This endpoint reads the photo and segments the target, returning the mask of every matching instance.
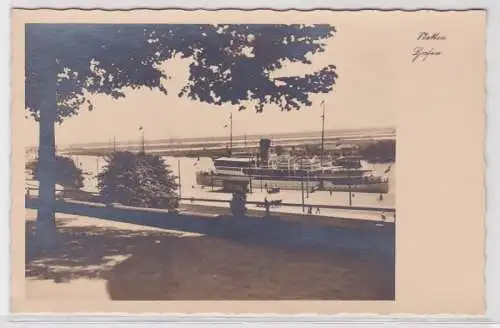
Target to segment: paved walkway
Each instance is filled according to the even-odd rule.
[[[107,218],[67,214],[67,212],[83,212],[84,208],[67,208],[56,215],[62,243],[56,250],[41,254],[36,248],[28,247],[27,264],[26,295],[30,300],[54,300],[63,301],[90,300],[94,301],[117,300],[205,299],[203,298],[228,299],[266,297],[274,298],[289,295],[306,299],[332,297],[338,299],[390,299],[393,287],[394,257],[382,254],[393,238],[393,233],[384,229],[371,231],[322,227],[312,227],[308,225],[284,223],[277,219],[258,220],[227,219],[218,217],[163,217],[158,213],[124,217],[123,212],[117,210],[118,218],[107,212]],[[36,211],[28,210],[27,228],[33,227]],[[195,229],[206,233],[194,233]]]
[[[380,211],[380,212],[349,209],[338,209],[320,208],[319,214],[316,207],[312,205],[312,214],[307,214],[308,206],[305,207],[305,212],[303,211],[301,206],[281,206],[277,207],[271,207],[271,213],[275,215],[299,215],[305,218],[320,218],[324,219],[331,218],[342,218],[356,220],[367,220],[379,222],[395,223],[395,214],[392,212],[388,212]],[[204,207],[207,211],[219,214],[229,214],[229,202],[211,202],[182,200],[181,203],[181,207],[199,206],[201,213],[201,208]],[[265,208],[252,204],[248,204],[247,209],[253,213],[262,215],[265,211]]]
[[[236,218],[225,214],[229,209],[210,208],[211,212],[204,206],[201,210],[194,206],[190,209],[184,209],[191,212],[176,214],[157,210],[117,207],[104,207],[99,204],[58,201],[55,209],[61,213],[86,216],[120,222],[171,230],[203,234],[208,236],[221,237],[235,240],[239,242],[254,244],[263,244],[282,247],[307,246],[327,248],[342,248],[354,250],[366,250],[371,249],[384,255],[389,261],[393,261],[395,244],[394,238],[395,230],[393,224],[380,225],[376,222],[365,220],[354,220],[339,218],[312,217],[308,216],[305,220],[303,215],[285,215],[266,218],[261,216]],[[31,208],[36,208],[36,200],[31,200],[26,203]],[[318,221],[311,222],[312,218]]]

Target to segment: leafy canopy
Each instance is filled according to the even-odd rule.
[[[160,156],[140,153],[125,152],[113,152],[105,158],[106,164],[103,171],[98,176],[98,188],[105,201],[109,203],[119,203],[132,206],[162,208],[171,208],[176,206],[176,189],[178,186],[176,178],[165,162]]]
[[[283,110],[299,109],[302,105],[311,106],[310,93],[326,93],[331,91],[337,77],[334,64],[302,76],[273,77],[272,73],[282,68],[285,61],[311,64],[309,56],[325,50],[326,40],[334,36],[335,28],[329,25],[225,25],[161,24],[153,25],[129,24],[27,24],[26,29],[26,107],[34,118],[38,120],[40,111],[54,106],[53,97],[55,89],[57,107],[56,120],[61,123],[64,118],[77,114],[82,105],[92,110],[92,105],[85,92],[106,94],[116,98],[124,97],[124,88],[145,88],[156,89],[167,94],[168,84],[168,72],[162,71],[161,64],[177,55],[192,60],[189,69],[189,81],[178,95],[202,102],[219,105],[230,103],[244,109],[242,102],[253,101],[257,111],[262,111],[265,104],[276,104]]]
[[[79,168],[76,165],[72,158],[63,156],[56,156],[55,161],[56,183],[61,184],[64,188],[77,189],[81,189],[84,185],[84,180],[83,171]],[[33,175],[36,180],[40,180],[43,171],[39,161],[35,160],[27,164],[27,169],[31,171]]]

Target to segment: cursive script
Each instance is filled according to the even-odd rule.
[[[446,36],[441,35],[439,32],[434,33],[424,32],[420,32],[417,36],[417,40],[433,41],[439,41],[446,40]]]
[[[412,62],[420,61],[425,62],[428,57],[433,56],[438,56],[442,54],[441,52],[434,49],[435,48],[427,49],[423,47],[417,47],[413,49],[412,56]]]

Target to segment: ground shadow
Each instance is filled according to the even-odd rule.
[[[312,247],[274,247],[244,244],[223,238],[203,236],[186,236],[159,230],[141,230],[135,231],[95,226],[71,226],[71,218],[58,219],[58,230],[62,241],[58,250],[43,252],[29,247],[33,230],[33,222],[27,222],[27,250],[26,275],[32,279],[49,279],[62,283],[79,278],[97,278],[105,280],[109,297],[113,300],[249,300],[304,299],[379,300],[394,300],[394,288],[393,269],[383,264],[375,253],[367,252],[354,252],[343,249],[329,250]]]
[[[62,218],[57,220],[59,243],[57,249],[42,250],[36,247],[34,235],[35,221],[26,221],[26,235],[25,274],[27,278],[50,280],[57,282],[66,282],[73,279],[84,278],[99,278],[101,274],[126,256],[132,253],[135,247],[144,243],[151,243],[151,238],[155,238],[154,232],[148,231],[135,231],[106,228],[97,226],[83,226],[79,227],[71,226],[72,218]],[[161,232],[155,235],[161,236],[170,235],[166,232]]]
[[[343,250],[322,250],[306,247],[299,249],[273,248],[265,246],[245,245],[225,239],[206,237],[191,237],[177,238],[167,237],[158,243],[149,245],[146,257],[137,247],[132,256],[105,273],[108,293],[113,300],[274,300],[297,299],[319,300],[323,299],[350,300],[394,300],[393,269],[385,266],[369,253],[354,253]]]
[[[141,211],[121,208],[96,206],[87,204],[73,203],[58,201],[56,205],[57,212],[62,213],[85,216],[163,229],[176,230],[202,234],[215,237],[221,237],[238,241],[238,242],[279,247],[300,247],[309,246],[333,249],[343,249],[363,251],[369,250],[379,254],[388,265],[394,265],[395,233],[394,224],[386,224],[381,226],[375,222],[359,222],[355,220],[343,220],[352,222],[352,226],[332,226],[321,224],[312,224],[302,221],[291,221],[279,216],[265,217],[235,217],[227,215],[221,215],[208,217],[199,215],[188,214],[190,215],[149,211]],[[27,202],[27,208],[36,208],[36,200]]]
[[[278,217],[264,218],[235,218],[227,216],[209,217],[137,211],[108,207],[94,207],[84,204],[57,203],[57,212],[98,218],[143,226],[145,230],[135,231],[95,226],[73,226],[69,218],[58,219],[58,227],[61,243],[56,251],[41,251],[33,246],[33,222],[27,221],[26,276],[32,279],[50,279],[56,282],[65,282],[79,278],[98,278],[107,280],[108,295],[114,300],[223,299],[379,299],[394,300],[394,226],[377,227],[374,222],[371,228],[355,229],[332,227],[285,221]],[[200,233],[202,237],[183,237],[166,229],[180,231]],[[36,207],[34,203],[27,203],[27,207]],[[149,226],[164,230],[148,229]]]

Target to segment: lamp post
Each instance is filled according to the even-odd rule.
[[[250,157],[249,166],[248,164],[249,168],[248,172],[249,176],[249,193],[252,193],[252,166],[253,156]]]
[[[352,207],[352,193],[350,173],[349,168],[347,172],[348,178],[348,184],[349,200],[349,206]]]
[[[304,190],[304,177],[302,167],[303,169],[302,162],[302,158],[300,158],[299,166],[300,170],[301,190],[302,206],[302,211],[305,212],[305,207]]]
[[[306,198],[309,198],[309,169],[306,173],[306,179],[307,177],[306,184]]]
[[[179,192],[179,201],[181,198],[181,194],[182,196],[181,191],[182,193],[181,184],[181,173],[180,158],[178,161],[178,178],[179,182],[178,186]]]
[[[326,101],[322,100],[321,105],[323,106],[323,110],[321,118],[322,118],[322,125],[321,144],[321,154],[320,161],[322,168],[323,166],[324,148],[324,135],[325,117],[325,102]]]
[[[211,189],[213,192],[214,188],[214,172],[212,171],[210,171],[211,181]]]
[[[229,116],[229,123],[224,125],[224,128],[229,128],[230,130],[230,136],[228,154],[230,158],[232,155],[233,131],[232,121],[233,123],[232,115],[232,111]]]
[[[139,129],[140,132],[141,130],[141,137],[140,135],[141,145],[141,151],[144,155],[145,151],[145,145],[144,134],[144,130],[143,126],[140,126]]]

